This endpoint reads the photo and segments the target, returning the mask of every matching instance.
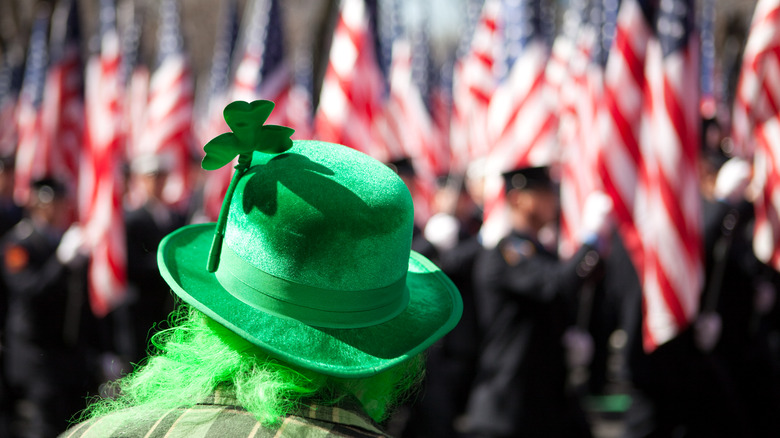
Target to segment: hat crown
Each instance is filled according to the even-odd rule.
[[[239,182],[230,204],[224,244],[243,260],[267,274],[298,284],[328,290],[355,291],[385,287],[403,279],[408,268],[413,225],[413,204],[408,190],[401,179],[383,164],[357,151],[338,145],[313,141],[296,141],[292,149],[280,156],[255,152],[250,166]]]
[[[357,151],[339,145],[310,141],[297,141],[289,151],[276,155],[259,152],[244,157],[244,166],[236,172],[218,223],[188,225],[167,235],[160,244],[158,258],[161,274],[178,296],[219,323],[270,354],[296,365],[334,376],[354,378],[377,374],[421,352],[454,327],[461,315],[462,302],[456,288],[434,264],[412,250],[413,208],[411,197],[403,181],[385,165]],[[213,266],[204,267],[205,260],[216,261]]]

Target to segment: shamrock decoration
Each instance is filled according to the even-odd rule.
[[[210,141],[204,146],[205,156],[202,162],[202,167],[206,170],[215,170],[231,162],[238,155],[240,166],[248,166],[253,150],[268,153],[281,153],[292,147],[292,141],[289,137],[295,132],[292,128],[276,125],[263,125],[271,113],[275,105],[273,102],[265,100],[257,100],[252,102],[235,101],[227,105],[223,114],[226,122],[233,132],[221,134]]]
[[[257,100],[252,102],[235,101],[227,105],[223,113],[225,120],[233,132],[219,135],[204,145],[205,156],[202,161],[202,167],[206,170],[216,170],[229,163],[237,156],[239,157],[237,166],[227,190],[218,218],[207,265],[208,272],[215,272],[218,266],[230,202],[238,181],[248,168],[254,151],[269,153],[281,153],[293,147],[290,137],[294,132],[292,128],[275,125],[264,125],[275,105],[272,101]]]

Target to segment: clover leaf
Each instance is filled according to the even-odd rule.
[[[290,136],[294,133],[294,129],[288,127],[276,125],[264,125],[275,106],[273,102],[265,100],[257,100],[252,102],[236,101],[227,105],[223,113],[225,120],[232,132],[219,135],[210,141],[204,146],[205,156],[202,162],[202,167],[207,170],[215,170],[229,163],[237,156],[241,156],[239,162],[245,161],[246,166],[251,159],[252,152],[257,151],[268,153],[281,153],[293,147]]]

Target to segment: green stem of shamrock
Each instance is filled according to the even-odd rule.
[[[230,204],[237,184],[251,164],[252,156],[255,151],[273,154],[282,153],[292,147],[291,136],[294,130],[287,127],[275,125],[264,125],[274,106],[272,101],[259,100],[251,102],[236,101],[227,105],[223,113],[225,120],[232,132],[219,135],[204,145],[205,156],[201,166],[207,170],[215,170],[229,163],[238,155],[238,162],[221,207],[207,263],[208,272],[215,272],[218,267]]]
[[[241,160],[239,157],[239,164],[235,168],[236,170],[232,177],[222,204],[220,210],[215,232],[209,253],[207,265],[208,272],[215,272],[218,267],[222,245],[224,238],[226,225],[230,202],[238,182],[248,168],[248,164],[244,167],[239,167]]]

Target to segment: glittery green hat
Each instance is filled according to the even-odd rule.
[[[413,206],[409,192],[400,178],[384,164],[356,150],[339,145],[314,141],[290,141],[291,128],[263,125],[274,105],[270,101],[234,102],[225,109],[225,118],[233,132],[219,136],[206,145],[205,169],[215,169],[240,156],[217,223],[190,225],[173,232],[161,242],[157,261],[164,279],[183,300],[272,355],[299,366],[339,377],[360,377],[375,374],[422,351],[454,327],[463,311],[460,295],[451,281],[430,261],[410,250],[413,225]]]

